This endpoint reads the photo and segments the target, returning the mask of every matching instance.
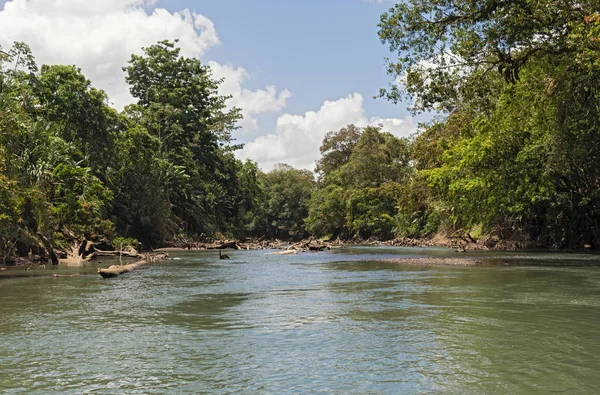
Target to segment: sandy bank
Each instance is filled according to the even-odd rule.
[[[378,260],[381,262],[395,263],[404,265],[419,266],[441,266],[464,267],[476,266],[482,263],[482,261],[477,259],[469,258],[437,258],[430,257],[426,258],[395,258]]]

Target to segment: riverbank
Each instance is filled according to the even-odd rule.
[[[294,250],[298,252],[304,252],[308,251],[315,252],[332,249],[345,248],[353,246],[379,246],[402,247],[418,247],[422,248],[441,247],[452,249],[458,252],[475,251],[506,251],[524,249],[552,249],[548,247],[520,240],[501,240],[497,237],[491,236],[482,237],[477,239],[467,234],[452,235],[438,234],[431,238],[416,238],[402,237],[389,240],[367,239],[369,240],[357,239],[343,240],[339,239],[331,240],[320,240],[311,238],[299,241],[263,240],[259,239],[241,240],[226,239],[209,242],[185,242],[171,243],[165,247],[152,250],[158,252],[193,250],[212,250],[223,249],[246,250]]]
[[[441,266],[464,267],[469,267],[479,265],[484,263],[481,259],[467,258],[451,258],[427,257],[425,258],[394,258],[377,260],[378,262],[393,263],[401,265],[418,266]]]
[[[160,253],[182,251],[227,250],[278,250],[291,253],[310,252],[319,252],[327,250],[347,248],[354,246],[376,246],[421,248],[442,247],[458,252],[477,251],[516,251],[525,249],[538,250],[559,250],[559,249],[522,240],[502,240],[496,236],[488,236],[476,238],[467,233],[458,233],[453,235],[438,234],[431,238],[413,238],[403,237],[390,240],[378,240],[374,239],[364,240],[357,239],[347,240],[321,240],[311,238],[295,242],[291,241],[252,239],[237,240],[233,239],[215,240],[210,242],[188,241],[181,241],[169,243],[165,247],[153,249],[145,252]],[[144,255],[131,247],[127,247],[120,251],[105,251],[96,247],[113,246],[108,242],[96,243],[85,241],[73,244],[69,252],[54,250],[56,254],[60,255],[59,264],[69,266],[81,266],[102,257],[128,257],[138,259],[143,259]],[[10,270],[34,270],[43,269],[49,264],[46,256],[35,255],[27,257],[15,257],[11,265],[0,265],[0,272]],[[592,246],[585,246],[584,250],[589,250]],[[441,262],[432,262],[431,265],[437,265]],[[423,262],[414,262],[420,266]],[[457,262],[449,262],[455,266]]]

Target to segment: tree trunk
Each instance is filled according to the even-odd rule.
[[[37,232],[37,234],[48,253],[50,257],[52,264],[53,265],[57,265],[59,264],[59,260],[55,252],[54,251],[52,246],[48,240],[41,232]]]

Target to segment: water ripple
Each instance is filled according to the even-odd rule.
[[[91,276],[60,281],[44,278],[4,280],[0,285],[2,319],[0,323],[0,389],[10,393],[270,393],[275,394],[298,393],[595,393],[600,386],[600,343],[596,332],[600,322],[600,271],[593,264],[599,257],[576,254],[496,254],[492,259],[510,260],[510,264],[471,269],[403,267],[371,260],[383,256],[429,254],[428,249],[358,249],[351,251],[272,258],[259,251],[235,252],[230,263],[219,262],[212,254],[181,252],[181,260],[155,265],[110,282]],[[430,253],[438,257],[449,252],[434,250]],[[575,261],[584,262],[586,266],[572,267]]]

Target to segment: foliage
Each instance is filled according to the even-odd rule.
[[[556,1],[522,2],[488,0],[479,2],[451,1],[409,1],[397,4],[380,18],[380,37],[399,58],[389,62],[389,71],[396,81],[403,81],[381,94],[395,101],[407,95],[415,99],[413,110],[445,110],[449,116],[428,126],[412,143],[412,156],[419,178],[427,181],[420,200],[426,203],[413,220],[421,223],[435,211],[441,222],[455,229],[477,228],[504,238],[516,237],[546,246],[580,248],[585,245],[600,246],[600,213],[598,205],[600,190],[600,131],[599,116],[600,34],[599,1]],[[404,221],[406,228],[411,221],[407,217]]]
[[[317,190],[313,193],[309,202],[308,212],[308,216],[305,221],[307,229],[310,233],[318,237],[327,236],[331,238],[335,238],[339,237],[346,238],[350,236],[350,232],[346,225],[346,190],[340,186],[331,184]]]
[[[367,239],[371,237],[382,239],[392,239],[397,233],[398,227],[395,218],[398,212],[401,184],[406,181],[413,170],[410,161],[410,145],[408,139],[399,139],[377,127],[360,128],[351,125],[336,132],[331,132],[325,137],[321,150],[324,154],[317,167],[321,174],[321,188],[312,195],[309,205],[309,214],[306,220],[307,228],[318,237],[322,236]]]
[[[144,56],[132,55],[129,66],[125,67],[127,81],[130,85],[132,94],[139,102],[128,109],[128,114],[158,140],[158,158],[167,162],[162,177],[169,178],[167,201],[173,214],[173,223],[186,233],[198,235],[207,235],[226,226],[226,222],[236,215],[235,198],[238,184],[236,179],[237,163],[230,152],[239,147],[231,146],[231,133],[241,116],[238,109],[227,110],[225,102],[228,98],[218,94],[219,81],[213,79],[209,68],[196,59],[182,57],[174,43],[163,41],[144,49]]]
[[[127,247],[132,247],[132,248],[137,250],[140,246],[140,244],[138,240],[131,238],[115,237],[112,242],[115,248],[119,250],[122,250]]]
[[[397,211],[397,194],[399,187],[396,183],[387,183],[376,188],[368,187],[355,190],[350,193],[347,202],[347,222],[349,227],[354,232],[354,236],[360,239],[368,239],[372,237],[385,240],[393,238],[394,234],[393,230],[395,226],[394,215]]]
[[[261,208],[262,216],[262,224],[255,228],[255,234],[272,238],[289,239],[300,239],[308,235],[303,222],[308,214],[308,206],[315,184],[313,174],[307,170],[299,170],[285,164],[281,164],[269,173],[261,174],[259,179],[263,189],[264,197]]]
[[[147,247],[160,245],[183,232],[190,237],[209,237],[217,232],[240,235],[250,231],[258,222],[263,194],[256,164],[236,160],[232,152],[241,147],[232,144],[231,133],[240,117],[239,109],[226,109],[226,97],[218,95],[219,80],[213,79],[209,68],[195,59],[181,57],[174,43],[164,41],[144,49],[142,56],[134,55],[125,71],[133,93],[139,100],[120,113],[110,107],[105,93],[95,88],[76,66],[55,65],[38,67],[27,45],[17,42],[10,50],[0,52],[0,242],[1,259],[8,259],[19,246],[23,250],[39,247],[36,238],[48,240],[53,247],[65,248],[73,238],[98,240],[117,237],[116,241],[137,247],[137,238]]]
[[[358,142],[362,132],[361,129],[353,125],[349,125],[337,132],[330,131],[325,137],[320,148],[322,156],[317,163],[315,171],[322,177],[333,172],[335,170],[348,163],[354,148]]]
[[[399,58],[388,62],[388,71],[397,79],[406,81],[404,88],[394,84],[389,90],[382,90],[382,95],[398,102],[405,94],[420,97],[415,109],[421,110],[434,108],[451,111],[461,106],[463,93],[478,84],[478,77],[496,69],[506,81],[517,82],[520,77],[520,72],[530,60],[543,56],[570,57],[578,53],[583,39],[587,48],[592,46],[587,34],[594,34],[593,25],[583,21],[596,13],[600,6],[597,0],[581,2],[572,0],[514,1],[492,0],[475,1],[463,0],[409,0],[397,4],[381,16],[379,37]],[[481,90],[485,91],[487,87],[483,85]]]
[[[312,172],[282,165],[264,174],[255,162],[236,160],[232,133],[241,117],[240,109],[226,107],[229,97],[218,94],[221,81],[213,78],[210,68],[196,59],[182,57],[176,42],[162,41],[133,56],[124,70],[135,102],[120,113],[109,106],[107,95],[88,80],[76,66],[51,65],[38,66],[28,46],[22,42],[0,52],[0,259],[47,245],[64,248],[73,238],[98,240],[108,238],[120,245],[155,247],[177,238],[250,237],[297,239],[309,236],[353,238],[433,237],[436,233],[477,230],[476,234],[525,239],[536,245],[564,248],[600,247],[600,5],[599,1],[408,0],[397,4],[381,16],[378,35],[396,57],[388,61],[388,70],[395,82],[380,94],[394,102],[410,97],[412,111],[437,111],[440,115],[410,138],[399,138],[374,125],[361,128],[353,125],[326,134],[320,149],[322,156],[316,165],[317,182]]]

